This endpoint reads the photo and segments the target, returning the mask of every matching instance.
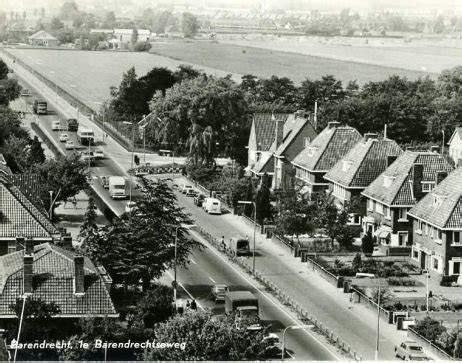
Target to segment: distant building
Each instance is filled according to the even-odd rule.
[[[462,127],[456,127],[456,128],[450,139],[448,143],[449,145],[449,154],[456,166],[462,166]]]
[[[122,48],[122,44],[128,44],[131,42],[134,30],[135,29],[114,29],[113,34],[113,38],[110,42],[114,48]],[[151,34],[150,30],[144,29],[137,29],[138,36],[136,41],[144,42],[150,40]]]
[[[48,243],[41,244],[34,247],[30,241],[26,241],[26,249],[0,257],[0,315],[0,319],[9,319],[16,318],[15,312],[10,309],[11,305],[15,304],[16,300],[25,294],[48,303],[55,302],[61,311],[55,318],[106,317],[118,317],[109,294],[110,285],[112,281],[104,269],[96,267],[87,257],[79,256],[67,249]]]
[[[431,269],[441,275],[462,275],[462,269],[462,168],[460,167],[448,176],[410,210],[408,214],[413,218],[414,240],[412,248],[412,258],[418,262],[422,268]]]
[[[28,38],[29,44],[38,46],[51,47],[55,47],[59,44],[57,39],[48,33],[42,30],[40,30],[34,34],[29,37]]]

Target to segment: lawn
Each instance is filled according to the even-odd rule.
[[[302,49],[294,48],[292,52],[278,50],[205,41],[196,42],[163,42],[153,43],[152,52],[158,55],[218,69],[231,73],[244,74],[253,74],[260,77],[268,78],[274,75],[290,77],[297,85],[306,78],[317,79],[326,74],[331,74],[346,83],[351,80],[357,80],[359,84],[371,81],[383,80],[394,73],[412,79],[426,75],[432,75],[431,73],[401,68],[342,60],[304,54],[294,52]],[[280,48],[285,49],[282,44]]]
[[[119,85],[121,81],[123,72],[134,66],[139,76],[144,74],[154,67],[166,67],[173,70],[185,62],[175,60],[146,53],[99,51],[48,50],[44,49],[23,49],[17,48],[8,50],[17,57],[53,82],[91,108],[98,111],[100,106],[97,102],[102,102],[110,98],[110,87]],[[196,67],[210,74],[224,76],[228,73],[219,70],[203,66]],[[239,75],[234,78],[240,79]]]

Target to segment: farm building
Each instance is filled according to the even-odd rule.
[[[29,37],[28,38],[29,44],[33,45],[49,47],[54,47],[58,46],[58,40],[50,34],[42,30],[40,30],[34,34]]]

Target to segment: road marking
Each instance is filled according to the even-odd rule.
[[[241,271],[233,265],[226,259],[199,234],[199,233],[189,229],[189,233],[193,235],[198,239],[204,243],[209,249],[213,253],[229,266],[245,280],[254,288],[265,298],[282,312],[291,320],[298,326],[307,325],[301,323],[285,310],[280,303],[269,295],[259,288],[253,280],[248,277]],[[312,333],[305,329],[300,329],[305,333],[316,341],[337,361],[342,359],[333,352],[317,337]]]
[[[190,262],[194,263],[192,264],[198,264],[191,258],[190,257]]]
[[[208,277],[210,280],[211,281],[214,283],[216,283],[216,282],[213,278],[209,277]]]

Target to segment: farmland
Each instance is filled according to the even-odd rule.
[[[17,48],[7,50],[12,54],[33,68],[38,72],[94,110],[99,110],[100,104],[110,97],[110,87],[119,85],[122,79],[123,72],[134,66],[139,77],[154,67],[166,67],[173,70],[179,65],[187,63],[151,54],[128,52],[106,52],[33,49],[23,49]],[[202,66],[196,67],[208,73],[223,76],[228,73]],[[234,75],[235,80],[240,80],[240,75]]]
[[[212,42],[199,41],[199,42],[180,43],[180,42],[154,43],[151,52],[159,55],[223,70],[227,72],[241,74],[253,74],[267,79],[273,75],[290,77],[297,85],[307,78],[318,79],[325,74],[331,74],[346,83],[351,80],[357,80],[360,85],[370,81],[382,80],[393,74],[397,74],[412,79],[422,76],[432,74],[421,71],[380,65],[368,64],[367,59],[363,62],[329,58],[284,51],[247,46]],[[342,52],[337,50],[338,55],[342,57]],[[301,49],[294,47],[295,51]]]

